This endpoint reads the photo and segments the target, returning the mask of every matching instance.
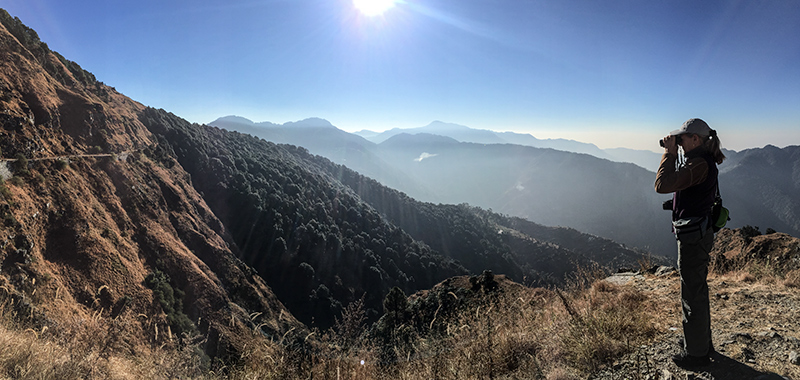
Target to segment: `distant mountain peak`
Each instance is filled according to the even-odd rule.
[[[435,120],[422,128],[424,129],[435,129],[458,130],[468,130],[472,128],[463,125],[452,123],[445,122],[437,120]]]
[[[231,123],[247,125],[256,125],[253,121],[244,117],[239,116],[235,115],[230,115],[228,116],[224,116],[217,119],[207,124],[212,125],[220,123]]]
[[[262,122],[255,122],[244,117],[233,115],[229,115],[217,119],[209,124],[218,126],[225,125],[240,125],[247,126],[270,127],[280,127],[280,126],[292,128],[306,128],[310,127],[317,128],[336,128],[328,120],[315,117],[308,118],[292,122],[287,122],[283,124],[278,124],[266,121]]]
[[[414,134],[406,133],[401,133],[391,137],[380,144],[381,146],[417,144],[439,144],[452,145],[460,142],[450,137],[426,133],[418,133]]]
[[[284,123],[284,127],[316,127],[335,128],[333,124],[331,124],[328,120],[320,118],[314,117],[310,117],[312,118],[308,118],[295,122],[290,122]]]

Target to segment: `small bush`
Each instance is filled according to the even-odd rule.
[[[167,319],[174,333],[179,336],[184,332],[190,332],[194,331],[195,327],[192,321],[183,313],[183,301],[184,293],[182,290],[174,288],[168,275],[158,269],[148,275],[145,279],[145,283],[148,288],[152,289],[155,299],[161,304],[162,308],[167,315]]]
[[[15,174],[21,175],[25,175],[29,174],[28,165],[28,160],[23,153],[18,153],[15,158],[16,160],[13,167]]]
[[[60,159],[56,161],[56,165],[55,165],[57,170],[61,171],[67,168],[69,164],[70,163],[66,160],[64,159]]]
[[[746,225],[741,228],[741,232],[744,237],[747,238],[751,238],[762,235],[761,234],[761,233],[758,226],[754,226]]]
[[[3,223],[6,227],[14,227],[16,224],[16,220],[12,214],[10,213],[4,213],[2,217]]]

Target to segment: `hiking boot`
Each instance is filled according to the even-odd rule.
[[[717,352],[716,351],[712,342],[710,340],[709,342],[709,350],[707,355],[705,355],[709,357],[713,355]],[[685,350],[685,341],[683,337],[679,337],[678,340],[678,346],[683,350]]]
[[[680,352],[682,353],[677,354],[672,357],[673,362],[678,366],[682,368],[708,366],[711,362],[709,354],[702,356],[694,356],[690,355],[684,351]]]

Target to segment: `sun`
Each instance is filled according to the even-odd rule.
[[[363,14],[367,16],[376,16],[382,14],[386,11],[394,6],[397,0],[353,0],[353,5]]]

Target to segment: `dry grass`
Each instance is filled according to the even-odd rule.
[[[351,346],[338,345],[342,341],[335,331],[324,334],[321,345],[312,354],[293,354],[286,348],[274,352],[265,360],[263,356],[251,355],[242,366],[219,378],[231,379],[276,378],[353,379],[450,379],[483,378],[579,379],[608,364],[654,335],[655,331],[647,317],[651,308],[647,296],[629,287],[621,287],[597,280],[589,288],[561,292],[527,288],[507,289],[503,293],[485,296],[448,321],[431,321],[430,325],[443,322],[442,328],[426,334],[413,332],[408,344],[399,343],[390,347],[382,347],[374,341],[358,340]],[[381,364],[382,350],[390,350],[393,361]],[[305,361],[300,366],[295,360]]]
[[[235,365],[213,367],[213,371],[205,370],[195,350],[172,347],[131,347],[124,336],[134,330],[121,321],[98,318],[76,319],[51,330],[36,331],[15,325],[11,318],[0,318],[4,327],[0,327],[0,379],[84,379],[188,378],[244,380],[249,379],[415,379],[516,378],[562,380],[585,378],[656,338],[659,320],[655,317],[664,313],[663,306],[649,293],[599,280],[596,270],[583,270],[565,290],[536,289],[519,286],[501,287],[502,291],[477,297],[449,318],[440,313],[423,328],[402,325],[393,333],[404,338],[388,345],[365,333],[362,305],[351,305],[335,329],[303,336],[288,334],[274,344],[270,342],[247,349]],[[785,271],[776,266],[753,260],[724,271],[716,271],[711,277],[726,278],[742,283],[757,283],[797,288],[800,283],[800,270]]]
[[[665,311],[664,301],[629,286],[618,286],[599,279],[596,270],[582,270],[565,290],[557,291],[519,287],[485,297],[453,319],[445,321],[440,334],[414,333],[408,345],[399,344],[390,348],[397,360],[383,365],[379,363],[382,348],[378,343],[364,341],[346,349],[339,345],[327,343],[337,341],[334,333],[314,354],[303,357],[307,365],[299,366],[294,362],[299,356],[284,355],[270,359],[269,365],[255,357],[245,365],[219,378],[234,379],[266,378],[365,379],[497,379],[516,378],[558,380],[582,379],[608,366],[625,355],[637,355],[638,347],[659,339],[658,331],[664,329],[663,319],[669,319],[671,314]],[[729,270],[714,272],[710,278],[727,278],[742,284],[762,284],[767,287],[797,288],[800,281],[800,270],[788,270],[771,262],[756,259],[741,263]],[[277,371],[276,367],[292,367],[293,371]],[[644,361],[649,364],[652,359],[645,357]]]
[[[141,368],[138,364],[130,360],[124,360],[117,357],[103,357],[97,349],[83,350],[79,347],[67,346],[58,343],[51,339],[40,338],[41,333],[30,329],[22,331],[13,331],[0,326],[0,378],[17,379],[68,379],[91,378],[136,379],[146,374],[145,368]],[[80,345],[85,347],[91,340]]]
[[[800,269],[796,269],[787,273],[784,278],[783,283],[786,287],[800,288]]]
[[[0,367],[0,379],[164,379],[168,378],[247,379],[432,379],[497,378],[572,379],[585,378],[588,373],[604,366],[651,336],[655,331],[646,317],[650,307],[646,296],[629,287],[621,287],[601,281],[581,280],[589,286],[565,291],[512,287],[500,292],[479,297],[454,317],[428,322],[442,326],[423,333],[407,326],[400,326],[408,340],[388,347],[357,331],[363,321],[357,307],[334,329],[309,336],[285,335],[280,342],[250,348],[242,354],[238,365],[204,370],[196,353],[189,348],[132,346],[124,337],[135,330],[122,321],[99,318],[76,319],[44,331],[25,330],[14,322],[7,310],[0,308]],[[380,363],[388,351],[393,361]]]
[[[0,305],[0,379],[153,379],[186,378],[203,373],[197,356],[192,352],[171,347],[133,347],[127,338],[133,331],[122,319],[76,318],[58,323],[52,328],[32,328],[20,320],[11,306],[10,299],[5,299]]]
[[[725,265],[717,265],[721,258],[716,258],[712,264],[710,272],[710,276],[716,276],[727,277],[739,282],[752,283],[756,282],[766,284],[782,284],[787,287],[800,287],[800,269],[792,261],[786,262],[779,262],[768,257],[764,258],[760,257],[746,257],[733,260],[726,260],[722,259]]]

